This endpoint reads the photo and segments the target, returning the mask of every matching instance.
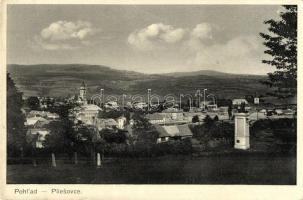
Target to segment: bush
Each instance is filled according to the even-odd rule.
[[[129,155],[129,149],[128,145],[124,144],[110,143],[106,143],[108,144],[105,144],[104,152],[106,155],[117,156],[122,156]]]
[[[127,137],[126,136],[125,132],[118,130],[120,131],[112,131],[106,130],[101,133],[103,137],[104,140],[109,143],[125,143]]]
[[[227,122],[219,121],[215,121],[210,118],[210,119],[205,120],[208,122],[205,124],[192,126],[190,127],[193,133],[193,137],[197,139],[202,145],[207,146],[208,146],[209,142],[213,140],[219,139],[223,139],[229,141],[230,144],[232,144],[234,140],[234,125]]]
[[[277,119],[273,120],[269,119],[261,119],[255,122],[250,129],[252,135],[255,135],[256,132],[263,130],[269,129],[272,131],[275,136],[287,142],[294,142],[296,139],[296,134],[297,130],[296,129],[296,125],[297,123],[295,119],[290,119],[287,118],[283,119]]]
[[[177,155],[182,154],[188,154],[192,153],[192,147],[190,139],[182,139],[184,140],[180,140],[170,141],[165,143],[155,144],[148,144],[148,145],[142,142],[135,142],[137,143],[131,145],[114,143],[106,143],[104,150],[105,155],[116,156],[142,157],[162,156],[164,155],[173,154]]]
[[[178,155],[183,154],[188,154],[192,153],[192,144],[190,138],[185,138],[187,139],[177,140],[173,140],[168,142],[157,144],[156,148],[155,146],[155,151],[156,155],[161,155],[174,154]]]
[[[297,135],[297,127],[296,129],[297,123],[295,119],[279,119],[277,120],[273,120],[271,123],[271,129],[273,130],[273,134],[277,137],[283,141],[281,142],[290,143],[296,143]]]
[[[199,118],[198,115],[195,115],[194,117],[193,115],[192,122],[193,123],[199,122]]]

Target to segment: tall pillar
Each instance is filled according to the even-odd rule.
[[[246,150],[250,148],[249,133],[249,124],[247,118],[247,114],[243,113],[236,113],[235,116],[235,141],[234,148],[237,149],[241,149]]]
[[[77,152],[74,152],[74,164],[78,164],[78,161]]]
[[[100,168],[101,166],[101,160],[100,153],[97,153],[97,168]]]
[[[52,167],[56,167],[56,163],[55,154],[53,153],[51,153],[52,161]]]

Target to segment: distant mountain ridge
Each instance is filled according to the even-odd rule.
[[[231,73],[221,72],[214,70],[197,70],[199,71],[183,72],[178,72],[166,73],[162,75],[177,77],[193,76],[202,75],[210,76],[223,77],[229,77],[246,76],[254,76],[258,77],[261,76],[265,76],[263,75],[245,74],[235,74]]]
[[[209,70],[203,70],[195,72],[179,72],[163,74],[146,74],[132,71],[113,69],[109,67],[100,65],[72,64],[51,64],[29,65],[20,65],[12,64],[7,67],[8,72],[10,73],[18,88],[23,92],[25,96],[64,96],[77,94],[82,81],[85,81],[88,87],[88,95],[92,95],[99,92],[101,88],[108,94],[118,95],[125,94],[145,94],[148,87],[155,93],[161,95],[186,93],[184,94],[193,93],[198,89],[208,88],[208,91],[222,97],[240,97],[247,94],[253,94],[256,92],[260,94],[266,93],[270,90],[259,82],[265,79],[265,76],[231,74]]]

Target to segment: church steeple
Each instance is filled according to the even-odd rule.
[[[80,88],[80,95],[79,96],[80,100],[83,104],[87,104],[86,93],[86,86],[84,81],[83,80]]]
[[[81,87],[86,88],[85,82],[83,80],[82,83]]]

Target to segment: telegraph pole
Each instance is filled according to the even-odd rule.
[[[148,111],[150,111],[150,99],[151,93],[151,89],[148,89],[148,97],[147,95],[148,101]]]
[[[208,89],[204,89],[203,91],[204,93],[203,98],[204,96],[204,107],[203,105],[204,109],[205,111],[206,105],[205,107],[206,100],[205,96],[206,94],[206,90]]]

